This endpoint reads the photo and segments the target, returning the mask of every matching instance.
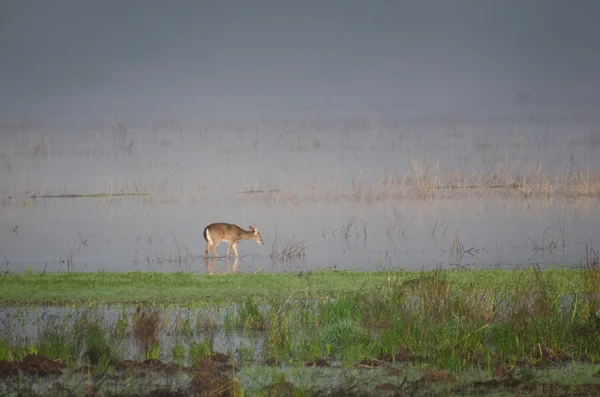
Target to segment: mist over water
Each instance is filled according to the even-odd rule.
[[[490,2],[437,1],[209,2],[111,1],[5,2],[0,13],[0,188],[3,195],[0,211],[0,263],[12,270],[111,270],[150,269],[206,271],[202,228],[212,222],[231,222],[243,227],[257,224],[266,242],[262,248],[251,241],[240,243],[239,271],[283,271],[329,267],[371,269],[393,266],[412,268],[455,265],[508,266],[533,263],[578,265],[587,246],[598,246],[597,172],[600,167],[600,52],[598,47],[600,4],[593,1],[514,1]],[[460,179],[462,185],[519,183],[517,191],[448,190],[441,186]],[[272,252],[293,242],[305,245],[305,255],[290,261],[272,261]],[[40,195],[115,193],[135,193],[149,196],[39,199]],[[221,272],[235,266],[221,259],[216,265]]]
[[[256,1],[251,3],[231,1],[178,2],[176,6],[159,1],[47,2],[10,2],[3,4],[0,44],[3,56],[0,74],[2,117],[72,121],[78,119],[186,117],[262,112],[305,106],[320,109],[353,109],[370,105],[403,105],[424,113],[470,108],[478,104],[494,107],[524,92],[539,92],[543,98],[557,102],[598,99],[600,56],[596,39],[600,33],[596,20],[600,7],[595,1],[577,1],[568,5],[559,1],[519,1],[485,2],[461,0],[457,2],[387,1],[335,1],[322,2]]]

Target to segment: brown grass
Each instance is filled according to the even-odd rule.
[[[43,171],[49,158],[71,159],[84,168],[93,167],[96,162],[86,164],[87,159],[137,159],[140,167],[154,166],[156,153],[165,154],[167,149],[187,140],[197,142],[199,153],[216,150],[227,156],[240,154],[265,155],[306,154],[305,160],[310,164],[313,153],[330,152],[335,160],[337,154],[363,153],[370,163],[377,163],[378,155],[396,154],[403,157],[415,150],[426,150],[427,156],[436,153],[461,155],[456,169],[450,168],[438,159],[414,158],[408,166],[393,162],[389,171],[373,176],[362,170],[347,180],[347,173],[322,170],[316,180],[297,179],[303,168],[294,169],[290,182],[255,175],[252,171],[241,174],[242,182],[237,191],[228,192],[240,201],[257,200],[273,203],[295,203],[311,201],[334,201],[373,202],[390,200],[455,198],[461,196],[489,196],[574,199],[600,196],[600,169],[584,163],[579,169],[575,151],[567,158],[562,147],[597,149],[600,144],[597,114],[582,116],[579,112],[562,116],[548,115],[541,119],[507,115],[488,118],[438,114],[413,118],[406,118],[368,112],[351,116],[305,115],[298,117],[275,117],[259,121],[241,120],[214,120],[203,124],[185,125],[172,119],[162,122],[139,123],[118,121],[78,126],[42,124],[32,121],[0,122],[0,131],[8,138],[0,141],[0,166],[5,172],[22,173],[25,159],[32,159],[33,176]],[[119,169],[106,176],[106,184],[93,186],[97,196],[107,201],[131,193],[149,192],[144,202],[202,201],[212,182],[201,179],[178,184],[174,177],[179,171],[139,187],[136,180],[122,180]],[[51,186],[44,182],[32,182],[18,175],[13,184],[0,186],[0,204],[19,203],[25,205],[44,196],[74,198],[85,193],[86,186]],[[565,162],[559,171],[550,171],[546,165],[528,166],[539,148],[549,148],[554,152],[550,163]],[[577,131],[572,138],[561,140],[566,123],[574,128],[586,128],[587,134]],[[140,141],[142,131],[147,131],[155,143]],[[234,175],[243,164],[229,164]],[[269,144],[260,137],[270,135],[274,138]],[[168,167],[195,165],[176,163]],[[334,160],[327,164],[338,167]]]
[[[238,378],[232,378],[220,363],[210,359],[204,359],[199,362],[195,368],[195,374],[191,382],[190,389],[196,396],[212,396],[233,397],[242,395]]]
[[[138,307],[136,315],[134,318],[133,326],[134,336],[139,347],[144,350],[144,355],[147,355],[151,348],[155,345],[159,343],[159,336],[160,312],[156,310],[143,309]]]
[[[496,171],[491,170],[468,172],[456,170],[441,171],[439,161],[424,163],[414,158],[412,169],[400,177],[385,176],[374,180],[363,175],[353,177],[349,187],[338,182],[326,183],[319,181],[303,182],[301,186],[280,186],[272,180],[256,181],[251,191],[246,188],[238,192],[238,200],[263,200],[273,204],[280,203],[317,202],[321,201],[340,202],[346,201],[364,203],[390,201],[399,201],[411,199],[426,200],[468,197],[483,197],[498,196],[506,198],[556,198],[568,201],[573,201],[579,198],[600,198],[600,170],[589,167],[581,171],[566,169],[560,170],[553,177],[540,166],[528,171],[518,168],[512,170],[506,166]]]

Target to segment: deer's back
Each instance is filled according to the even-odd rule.
[[[207,238],[206,233],[209,232],[213,240],[217,239],[224,240],[238,240],[241,236],[242,229],[235,225],[227,223],[214,223],[207,226],[204,230],[204,236],[206,240]]]

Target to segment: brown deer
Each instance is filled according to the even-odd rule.
[[[237,246],[238,242],[242,240],[255,240],[258,244],[262,245],[264,244],[261,236],[256,226],[249,226],[249,230],[247,231],[235,225],[227,223],[214,223],[205,227],[202,234],[207,242],[205,254],[207,258],[210,250],[217,258],[219,256],[216,250],[217,246],[222,242],[229,242],[229,244],[226,256],[229,258],[232,246],[234,250],[236,258],[239,256]]]

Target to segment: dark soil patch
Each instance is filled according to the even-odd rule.
[[[394,354],[394,360],[397,362],[408,362],[414,359],[414,357],[410,352],[409,350],[401,347],[400,347],[398,348],[397,348]]]
[[[507,388],[511,389],[515,388],[521,384],[519,380],[512,378],[508,378],[504,379],[494,379],[487,381],[480,381],[482,382],[477,381],[472,384],[477,388],[491,389],[500,388]]]
[[[392,354],[381,354],[377,359],[377,360],[390,363],[394,362],[394,361],[399,363],[406,362],[406,363],[419,361],[420,359],[412,354],[409,350],[401,347],[398,347],[392,356]]]
[[[142,362],[140,361],[126,360],[119,362],[115,365],[115,369],[120,371],[129,370],[135,373],[142,373],[150,371],[171,374],[179,372],[192,372],[193,368],[178,365],[174,363],[162,363],[160,360],[150,359]]]
[[[62,370],[67,366],[60,360],[49,359],[45,357],[36,355],[29,355],[24,357],[22,361],[0,361],[0,378],[4,378],[17,375],[21,373],[29,375],[45,376],[50,375],[57,375],[62,374]]]
[[[237,371],[236,367],[229,363],[229,358],[225,355],[216,353],[209,356],[205,359],[200,361],[196,366],[182,366],[175,363],[164,363],[159,360],[154,359],[150,359],[143,361],[126,360],[115,363],[115,369],[119,371],[129,370],[134,373],[157,372],[169,374],[173,374],[179,372],[192,373],[196,372],[199,368],[206,368],[206,361],[214,363],[215,368],[222,372],[232,372]],[[76,372],[87,371],[86,365],[75,369]]]
[[[395,385],[389,382],[383,382],[385,383],[380,383],[375,386],[375,389],[378,390],[395,390],[398,386]]]
[[[231,364],[228,356],[224,354],[218,353],[214,353],[209,355],[206,359],[201,361],[200,364],[204,361],[209,361],[214,363],[218,369],[222,372],[231,372],[229,373],[235,372],[239,370],[235,365]]]
[[[190,394],[184,391],[180,390],[157,389],[143,394],[134,393],[120,394],[119,397],[188,397]]]
[[[319,391],[313,394],[312,397],[373,397],[378,395],[376,394],[364,392],[359,392],[351,390],[339,389],[341,390],[333,390]]]
[[[441,382],[449,382],[453,383],[457,382],[457,378],[448,371],[428,371],[423,375],[419,378],[418,382],[422,383]]]
[[[465,391],[470,390],[467,394],[472,394],[474,390],[470,387],[474,386],[475,390],[478,395],[485,395],[487,390],[502,390],[515,392],[515,395],[523,395],[541,396],[564,397],[582,397],[586,396],[593,397],[600,397],[600,384],[563,385],[559,384],[539,383],[533,382],[527,383],[523,383],[515,379],[510,378],[502,380],[492,380],[484,382],[474,382],[472,386],[462,387]],[[460,390],[454,390],[457,392]]]
[[[231,378],[224,366],[222,362],[214,361],[210,359],[203,359],[194,368],[195,374],[190,385],[190,390],[193,394],[201,396],[212,396],[227,397],[237,395],[237,391],[239,390],[239,386],[237,378]]]
[[[494,369],[494,376],[497,378],[501,378],[501,379],[513,377],[512,376],[514,368],[508,365],[503,365],[497,364]]]
[[[400,376],[404,374],[404,371],[400,368],[393,367],[389,367],[386,371],[387,374],[393,376]]]

